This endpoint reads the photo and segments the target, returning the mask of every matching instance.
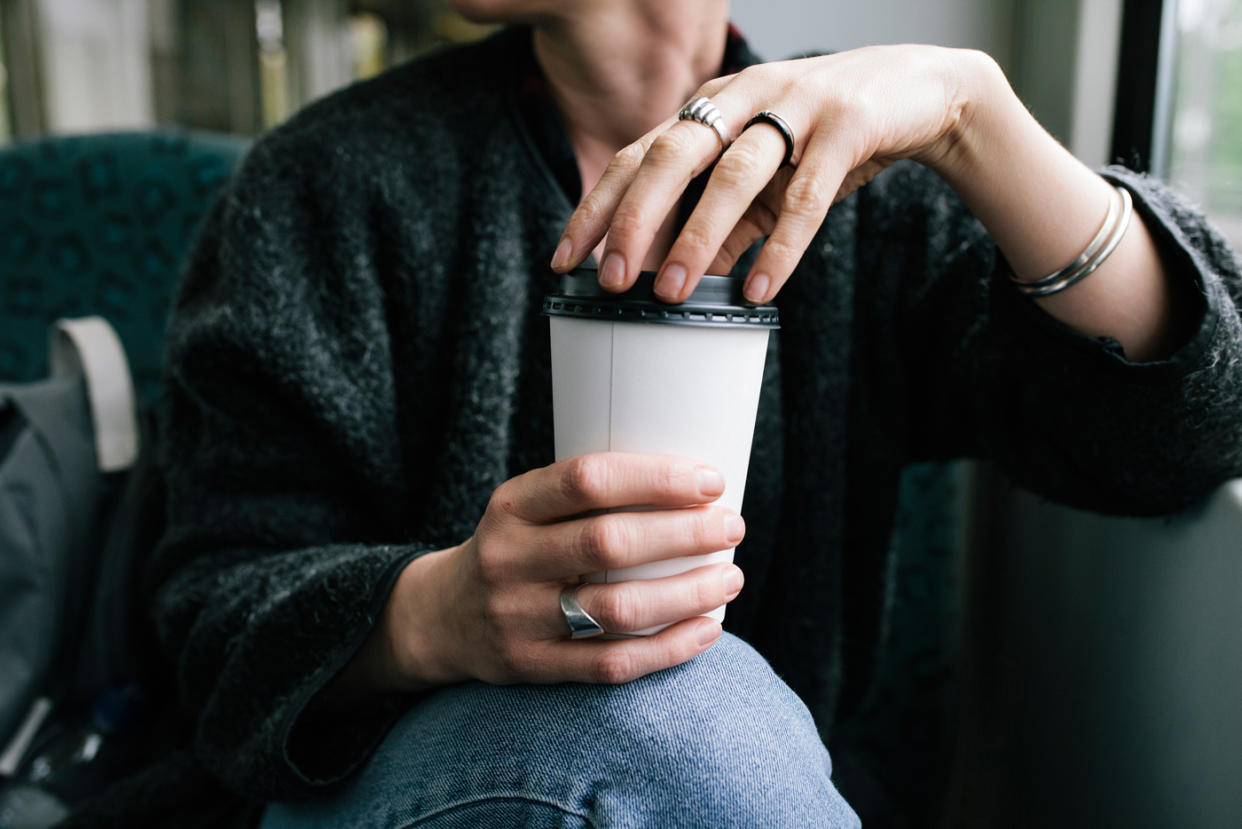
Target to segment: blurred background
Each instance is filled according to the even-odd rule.
[[[871,825],[1214,827],[1242,827],[1242,705],[1242,482],[1233,482],[1186,516],[1146,520],[1105,518],[1051,505],[1012,487],[985,464],[915,468],[905,480],[892,560],[895,577],[878,671],[868,696],[832,736],[838,776],[860,800],[872,783],[850,767],[886,770],[890,793],[926,820]],[[202,139],[205,132],[250,138],[277,125],[312,99],[430,50],[487,35],[488,30],[461,19],[441,0],[0,0],[0,380],[42,377],[46,321],[62,314],[105,313],[122,331],[139,379],[158,377],[162,331],[176,268],[203,210],[246,144]],[[876,43],[925,42],[982,49],[995,57],[1035,116],[1083,161],[1096,167],[1118,160],[1165,178],[1204,209],[1237,247],[1242,247],[1242,0],[734,0],[732,16],[758,53],[769,58]],[[119,131],[153,132],[155,141],[40,142],[49,136]],[[18,203],[22,164],[39,172],[32,204]],[[120,193],[100,207],[74,194],[81,190]],[[197,137],[169,139],[168,126]]]
[[[487,30],[455,15],[444,0],[0,0],[0,142],[44,134],[174,125],[252,136],[278,123],[313,98],[439,46],[483,36]],[[866,3],[836,3],[813,0],[737,0],[733,17],[760,53],[773,59],[812,49],[844,49],[869,43],[915,41],[981,48],[1004,66],[1021,96],[1048,127],[1090,164],[1109,161],[1123,0],[872,0]],[[1130,4],[1166,11],[1165,49],[1148,52],[1165,98],[1150,165],[1208,210],[1236,242],[1242,232],[1242,0],[1150,1]]]

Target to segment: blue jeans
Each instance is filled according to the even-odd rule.
[[[713,647],[690,662],[618,687],[580,684],[498,687],[476,682],[442,689],[419,703],[400,719],[370,761],[343,785],[309,802],[273,804],[267,808],[261,829],[324,827],[459,829],[482,827],[746,827],[858,827],[861,823],[830,782],[831,763],[806,706],[749,645],[726,633]]]

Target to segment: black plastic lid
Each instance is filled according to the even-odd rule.
[[[669,304],[657,298],[652,291],[656,272],[643,270],[632,288],[624,293],[609,293],[598,285],[598,270],[591,268],[579,268],[562,277],[559,293],[545,297],[542,310],[543,315],[602,320],[690,326],[764,328],[771,329],[779,328],[778,308],[773,305],[751,306],[742,296],[742,280],[726,276],[704,275],[687,300],[679,304]]]

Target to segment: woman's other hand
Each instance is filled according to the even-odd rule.
[[[735,141],[722,153],[716,131],[700,123],[671,118],[621,150],[573,214],[551,265],[560,272],[577,265],[604,239],[599,282],[610,291],[630,288],[659,228],[692,178],[716,162],[702,197],[664,259],[654,288],[666,302],[684,302],[704,272],[727,273],[753,241],[767,237],[743,287],[747,299],[756,303],[772,301],[808,248],[831,207],[898,159],[911,158],[936,170],[984,225],[1020,281],[1035,281],[1062,269],[1084,250],[1104,219],[1113,187],[1076,159],[1040,126],[1014,93],[997,63],[980,51],[903,45],[869,47],[827,56],[759,65],[703,85],[696,94],[713,101]],[[1142,218],[1136,214],[1122,242],[1092,276],[1067,291],[1034,300],[1048,314],[1087,336],[1118,339],[1129,359],[1140,362],[1168,357],[1191,329],[1187,286],[1170,280]],[[782,166],[786,141],[777,127],[761,122],[739,133],[753,113],[773,111],[789,125],[796,140],[791,165]]]
[[[610,641],[572,640],[559,604],[561,592],[587,573],[620,568],[655,560],[708,553],[736,546],[745,532],[740,515],[711,504],[725,489],[719,472],[687,458],[653,455],[602,453],[571,458],[515,477],[496,489],[474,535],[461,545],[417,558],[400,574],[378,626],[346,672],[346,684],[374,691],[407,691],[473,679],[502,684],[564,682],[621,683],[686,661],[710,646],[721,634],[719,623],[699,616],[734,599],[742,587],[742,571],[732,564],[713,564],[667,578],[585,585],[577,595],[581,606],[609,632],[632,631],[674,622],[656,635]],[[642,505],[667,509],[598,514],[602,510]]]
[[[631,287],[660,223],[676,205],[690,179],[716,162],[701,200],[666,257],[656,284],[657,295],[670,302],[684,301],[704,272],[725,273],[755,240],[768,237],[747,280],[745,295],[755,303],[769,301],[788,278],[832,206],[898,159],[913,158],[939,170],[953,163],[968,127],[974,99],[1001,71],[984,53],[927,46],[905,45],[869,47],[832,55],[753,66],[733,76],[712,81],[696,92],[716,104],[734,141],[722,155],[716,132],[695,121],[670,119],[621,151],[569,220],[556,270],[565,270],[577,264],[607,235],[600,269],[603,287],[618,291]],[[777,128],[761,122],[739,133],[750,116],[761,110],[772,110],[789,124],[796,139],[791,165],[781,167],[787,145]]]

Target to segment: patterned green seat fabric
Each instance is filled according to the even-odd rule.
[[[149,402],[157,393],[167,312],[181,266],[201,220],[247,146],[245,139],[222,135],[167,131],[100,134],[38,139],[0,148],[0,380],[29,381],[46,375],[47,325],[58,317],[100,314],[109,320],[123,339],[140,396]]]

